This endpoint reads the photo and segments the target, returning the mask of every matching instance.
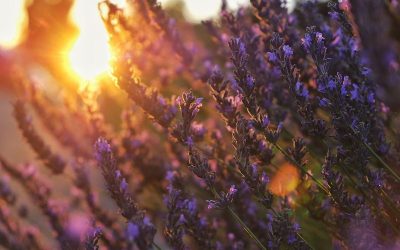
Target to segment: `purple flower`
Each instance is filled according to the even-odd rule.
[[[194,215],[197,211],[197,205],[195,200],[189,200],[187,203],[187,210],[188,210],[190,214]]]
[[[232,200],[233,198],[237,192],[238,191],[235,186],[236,185],[232,185],[229,190],[228,195]]]
[[[300,82],[296,82],[295,88],[297,95],[298,95],[302,97],[307,99],[309,96],[309,92],[307,88]]]
[[[208,209],[223,209],[227,208],[230,204],[232,204],[238,191],[234,185],[232,185],[227,193],[221,192],[221,195],[215,200],[207,200],[208,204]]]
[[[250,75],[248,75],[246,79],[247,80],[246,83],[248,89],[253,89],[255,84],[255,79]]]
[[[262,120],[262,125],[263,127],[267,127],[270,123],[269,117],[266,115],[265,115]]]
[[[290,58],[293,54],[293,50],[289,45],[285,45],[281,48],[283,49],[284,55],[286,58]]]
[[[293,230],[296,232],[300,230],[301,229],[299,224],[295,222],[294,224],[293,222]]]
[[[136,239],[139,235],[139,226],[131,222],[128,222],[127,227],[127,237],[132,241],[136,240]]]
[[[179,224],[185,224],[187,221],[184,215],[185,214],[180,214],[178,221]]]
[[[203,124],[195,122],[193,122],[192,127],[191,127],[193,135],[196,137],[200,137],[200,138],[204,136],[205,135],[207,131]]]
[[[267,52],[268,58],[269,61],[273,63],[276,63],[278,61],[278,57],[277,57],[276,53],[272,52]]]
[[[172,182],[174,180],[176,173],[177,172],[171,171],[167,171],[166,176],[165,178],[170,182]]]
[[[262,172],[261,179],[261,181],[265,187],[270,181],[270,180],[268,176],[265,172]]]
[[[311,46],[312,40],[312,39],[309,33],[306,33],[303,39],[302,40],[303,45],[307,51],[308,50],[309,50]]]
[[[101,161],[103,156],[111,153],[111,147],[109,143],[106,140],[102,139],[99,138],[96,143],[96,157],[97,161]]]
[[[123,192],[126,192],[128,187],[128,185],[125,179],[126,178],[123,178],[120,184],[120,187]]]
[[[219,204],[218,201],[212,200],[207,200],[208,205],[207,207],[208,209],[212,209],[219,208]]]
[[[328,82],[327,86],[329,90],[334,90],[336,88],[336,84],[335,81],[330,79]]]
[[[348,92],[348,88],[352,85],[351,84],[350,80],[348,76],[345,76],[342,83],[341,90],[341,94],[344,96],[346,96]]]
[[[194,142],[192,137],[190,136],[189,135],[186,139],[186,142],[185,142],[188,147],[193,147],[194,146]]]
[[[375,96],[373,92],[369,92],[367,97],[368,103],[373,104],[375,103]]]
[[[332,11],[330,12],[329,13],[330,17],[334,20],[338,21],[339,19],[339,13],[335,12],[337,11]]]
[[[318,32],[316,32],[315,36],[317,40],[317,43],[320,43],[318,44],[322,43],[325,38],[323,37],[322,33]]]
[[[329,104],[329,100],[326,98],[322,98],[321,100],[320,98],[319,105],[322,107],[327,107]]]
[[[350,91],[351,98],[352,100],[356,100],[359,99],[359,95],[358,86],[354,84],[351,86],[353,86],[353,90]]]
[[[122,176],[121,171],[120,170],[116,170],[115,173],[115,177],[116,179],[120,179]]]
[[[289,234],[288,238],[287,239],[288,244],[290,245],[297,241],[297,238],[295,234]]]

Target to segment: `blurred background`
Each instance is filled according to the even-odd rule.
[[[80,86],[95,82],[100,82],[99,78],[107,76],[111,54],[108,47],[108,35],[100,17],[97,4],[100,0],[0,0],[0,147],[0,152],[14,163],[34,162],[37,157],[23,138],[13,117],[13,103],[15,99],[12,84],[17,79],[19,74],[26,75],[57,104],[63,103],[65,97],[63,91],[77,92]],[[191,26],[185,25],[186,31],[193,29],[192,33],[186,32],[189,36],[195,33],[201,37],[201,21],[212,19],[220,12],[222,0],[160,0],[161,4],[166,11],[179,22],[189,21]],[[292,168],[284,165],[282,173],[286,175],[275,178],[284,184],[278,184],[273,180],[270,186],[279,188],[273,191],[279,195],[283,185],[292,191],[297,187],[298,173],[291,173]],[[41,133],[45,141],[54,151],[65,153],[55,139],[45,133]],[[249,4],[249,0],[227,0],[228,8],[232,10],[236,10]],[[119,112],[114,112],[118,107],[113,109],[108,106],[106,118],[110,122],[120,121]],[[35,121],[34,112],[31,112],[36,126],[39,132],[45,131],[45,125]],[[286,4],[290,12],[293,8],[296,0],[291,0]],[[116,4],[123,7],[126,0],[112,0]],[[62,193],[69,195],[69,190],[62,190]],[[40,230],[46,227],[39,222]],[[116,101],[121,101],[120,92]]]
[[[62,86],[72,86],[78,82],[90,81],[99,76],[107,73],[110,56],[108,48],[106,31],[99,14],[97,6],[99,0],[1,0],[0,18],[0,136],[2,143],[0,143],[0,151],[12,157],[18,157],[21,161],[32,159],[29,148],[22,143],[22,138],[12,117],[10,87],[11,77],[17,73],[12,65],[18,65],[40,84],[50,91],[54,86],[54,82],[63,82]],[[183,19],[196,24],[216,16],[220,9],[222,1],[218,0],[161,0],[160,3],[177,19]],[[249,0],[227,0],[228,8],[235,10],[241,6],[248,5]],[[125,0],[113,0],[113,2],[121,6],[125,6]],[[288,1],[288,10],[294,8],[294,1]]]

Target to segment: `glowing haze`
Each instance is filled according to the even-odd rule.
[[[107,71],[111,54],[108,47],[107,34],[97,9],[98,0],[76,0],[71,13],[71,19],[79,29],[79,36],[77,40],[69,54],[69,62],[76,75],[86,80],[91,80],[97,76]],[[18,44],[21,36],[26,19],[24,8],[25,0],[1,0],[2,4],[2,8],[0,8],[0,46],[8,48],[11,48]],[[191,21],[196,22],[206,19],[211,18],[217,14],[220,8],[221,0],[184,0],[184,13],[186,18]],[[235,9],[244,4],[248,4],[248,0],[228,0],[228,4],[231,9]],[[121,6],[125,5],[125,0],[113,0],[111,1]],[[175,0],[159,0],[165,6]]]
[[[106,30],[103,24],[97,8],[98,0],[79,0],[75,2],[72,11],[72,19],[79,29],[79,36],[70,53],[69,57],[71,66],[75,73],[86,80],[92,79],[108,70],[108,64],[111,54],[108,45],[108,39]],[[126,1],[120,0],[114,2],[121,5]]]
[[[25,20],[24,0],[1,0],[0,17],[0,46],[7,48],[11,48],[18,44],[21,37],[21,35],[26,19]]]
[[[72,18],[80,30],[80,34],[70,54],[70,63],[76,74],[86,80],[92,79],[108,70],[108,64],[111,54],[108,48],[107,38],[107,34],[98,12],[97,6],[98,0],[77,0],[72,11]],[[198,21],[210,18],[218,13],[220,6],[220,1],[210,0],[204,0],[200,1],[196,0],[187,0],[185,3],[185,15],[189,20]],[[239,4],[243,4],[246,0],[234,0],[229,1],[230,7],[237,8]],[[123,7],[125,0],[114,0],[113,2]],[[171,0],[160,1],[163,5],[168,4]]]

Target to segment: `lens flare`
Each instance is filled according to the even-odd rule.
[[[97,8],[99,0],[77,0],[72,10],[72,19],[79,29],[79,36],[71,51],[69,56],[70,64],[73,70],[77,75],[86,80],[91,80],[108,71],[109,65],[108,63],[111,56],[111,53],[108,44],[108,38],[106,30],[103,24]],[[125,4],[125,0],[121,0],[117,1],[111,1],[121,6]]]
[[[17,45],[21,38],[22,33],[24,26],[26,23],[25,0],[2,0],[1,3],[2,7],[0,9],[0,47],[11,48]]]
[[[107,42],[107,34],[97,10],[96,1],[87,1],[77,0],[72,10],[72,17],[79,30],[79,36],[70,53],[70,64],[77,75],[87,80],[91,79],[102,73],[107,71],[108,65],[108,60],[110,56],[110,53]]]

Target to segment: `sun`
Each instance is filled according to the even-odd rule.
[[[69,62],[75,74],[85,80],[92,80],[108,71],[109,67],[109,61],[111,56],[111,52],[108,43],[108,36],[99,14],[97,6],[99,1],[97,0],[76,0],[73,7],[71,14],[72,19],[79,29],[79,35],[69,54]],[[112,1],[122,6],[126,1],[123,0]]]
[[[2,7],[0,9],[0,47],[7,48],[5,49],[10,49],[16,46],[20,41],[23,33],[24,27],[27,23],[27,20],[25,6],[25,0],[2,0],[1,3]]]

